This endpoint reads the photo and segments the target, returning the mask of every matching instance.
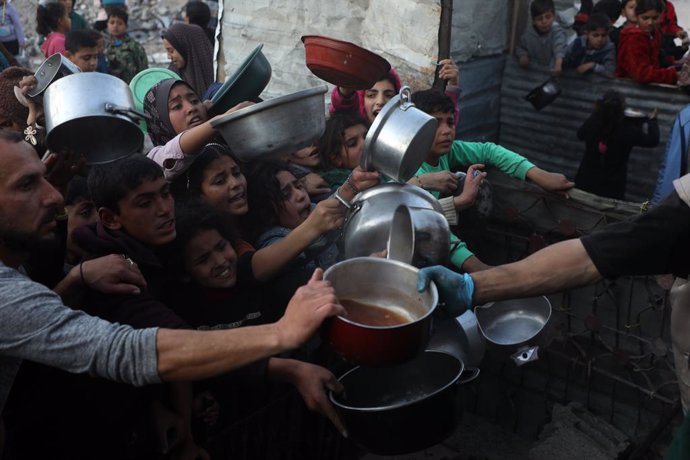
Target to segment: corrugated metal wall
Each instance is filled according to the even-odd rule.
[[[459,63],[460,73],[460,83],[463,92],[459,102],[460,106],[460,121],[456,129],[457,138],[469,141],[490,141],[497,142],[499,131],[499,121],[502,78],[506,59],[506,55],[499,55],[475,59],[467,62]]]
[[[609,89],[617,89],[626,95],[628,107],[650,112],[657,107],[661,139],[660,145],[653,149],[634,148],[629,161],[627,194],[626,198],[631,201],[643,201],[650,198],[654,190],[659,164],[664,154],[666,141],[673,121],[678,111],[690,102],[690,97],[673,87],[657,85],[642,85],[628,80],[610,80],[594,76],[581,76],[569,71],[558,81],[563,91],[555,102],[540,111],[536,110],[523,98],[529,91],[549,78],[545,70],[519,68],[514,58],[509,57],[506,62],[501,92],[500,125],[499,143],[523,155],[544,169],[561,172],[572,178],[577,171],[584,149],[584,143],[577,139],[576,132],[580,125],[591,113],[595,100]]]

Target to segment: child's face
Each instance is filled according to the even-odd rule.
[[[66,34],[71,28],[71,19],[69,16],[69,12],[66,11],[65,14],[57,23],[58,31]]]
[[[299,165],[313,168],[318,166],[320,163],[320,158],[318,150],[315,144],[310,146],[302,149],[295,152],[289,157],[289,161]]]
[[[535,28],[539,31],[543,33],[550,31],[553,25],[555,18],[553,11],[548,11],[533,18],[533,24]]]
[[[109,217],[100,216],[110,229],[123,230],[136,240],[146,245],[153,246],[160,246],[172,242],[176,236],[174,212],[174,201],[169,189],[169,185],[162,176],[154,180],[145,180],[138,186],[131,190],[118,202],[119,212],[117,213],[111,210],[104,211]]]
[[[637,17],[635,11],[637,4],[635,0],[630,0],[625,3],[622,10],[622,13],[626,20],[633,23],[637,23]]]
[[[127,32],[127,25],[123,19],[115,16],[108,17],[107,25],[107,29],[109,33],[113,36],[117,38],[122,38]]]
[[[660,12],[655,10],[649,10],[637,15],[637,23],[641,30],[646,32],[650,32],[654,31],[657,27],[660,17]]]
[[[190,128],[200,125],[208,120],[207,110],[196,93],[191,88],[184,84],[175,84],[171,90],[168,100],[168,113],[171,124],[176,133],[178,134]]]
[[[278,219],[279,225],[291,229],[296,228],[306,220],[311,211],[311,203],[308,195],[300,181],[291,173],[287,171],[281,171],[276,175],[279,185],[281,194],[283,198],[282,206],[279,206]]]
[[[592,30],[585,32],[587,48],[590,49],[599,49],[603,48],[606,44],[608,40],[608,30],[602,28],[598,29]]]
[[[185,269],[192,279],[200,286],[211,288],[230,288],[236,284],[236,268],[237,256],[231,244],[214,229],[201,230],[185,247],[184,256]]]
[[[249,211],[246,192],[247,186],[246,179],[236,162],[230,157],[224,155],[210,163],[204,171],[201,186],[201,199],[206,203],[219,210],[235,216],[246,214]]]
[[[449,152],[455,137],[455,125],[454,114],[451,112],[434,112],[429,114],[437,120],[437,129],[430,153],[434,160]]]
[[[96,70],[98,58],[98,47],[83,47],[73,54],[68,51],[65,52],[65,56],[72,62],[79,67],[82,72],[92,72]]]
[[[339,167],[343,168],[352,169],[356,168],[360,163],[361,154],[363,149],[365,138],[367,133],[367,129],[364,125],[358,124],[345,129],[343,135],[343,142],[340,154],[334,159],[334,163]]]
[[[71,237],[74,230],[75,229],[81,226],[97,222],[98,220],[98,215],[94,204],[90,199],[82,198],[77,198],[75,202],[69,205],[65,205],[65,210],[67,214],[67,250],[72,254],[79,256],[83,255],[83,250],[78,246],[74,242]]]
[[[182,55],[164,38],[163,41],[164,47],[167,53],[169,58],[174,66],[179,70],[183,70],[186,66],[186,61]]]
[[[393,97],[395,96],[395,88],[392,82],[386,79],[377,82],[372,88],[365,90],[364,97],[364,109],[368,122],[372,123],[385,104]]]

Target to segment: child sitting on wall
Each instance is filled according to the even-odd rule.
[[[568,49],[564,62],[565,68],[575,68],[579,74],[583,74],[593,72],[612,79],[616,68],[615,47],[608,38],[610,23],[609,18],[601,14],[593,14],[588,20],[584,28],[584,34],[574,40]]]
[[[135,40],[129,36],[127,32],[128,14],[123,7],[113,7],[108,9],[107,33],[105,36],[105,48],[104,52],[111,74],[120,78],[126,82],[129,83],[134,76],[141,71],[148,68],[148,60],[144,48]]]
[[[531,63],[543,66],[548,66],[555,77],[562,73],[562,65],[567,46],[567,39],[565,30],[555,23],[555,9],[553,0],[533,0],[530,6],[530,12],[532,19],[532,24],[522,36],[516,52],[520,65],[527,68]]]

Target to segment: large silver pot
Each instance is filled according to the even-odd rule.
[[[323,96],[327,90],[327,86],[320,86],[265,101],[217,118],[211,122],[212,126],[219,131],[237,157],[245,161],[269,159],[299,150],[310,145],[321,136],[325,128],[325,101]]]
[[[432,209],[400,205],[394,212],[387,245],[387,254],[388,258],[410,264],[419,268],[435,265],[446,265],[449,259],[450,235],[450,227],[444,215]]]
[[[413,177],[424,161],[431,148],[436,133],[437,123],[435,118],[416,108],[410,101],[410,87],[403,87],[398,95],[392,98],[382,109],[374,121],[367,134],[360,163],[364,170],[375,170],[401,182],[405,182]]]
[[[429,193],[416,186],[398,183],[384,183],[366,190],[357,195],[353,200],[343,228],[342,245],[343,254],[346,259],[362,256],[367,256],[375,252],[381,251],[387,248],[395,211],[401,204],[409,207],[429,209],[442,212],[442,208],[436,199]]]
[[[134,109],[134,101],[128,85],[123,81],[110,75],[94,72],[68,75],[52,83],[44,92],[44,107],[47,133],[46,142],[49,149],[53,151],[70,150],[83,155],[89,164],[108,163],[140,151],[143,143],[143,134],[138,125],[139,118],[146,117]]]
[[[486,349],[486,341],[481,333],[479,329],[477,320],[475,314],[470,310],[455,318],[451,318],[438,314],[434,317],[433,333],[427,348],[431,350],[443,351],[451,354],[459,358],[469,367],[474,367],[479,366],[484,357]]]

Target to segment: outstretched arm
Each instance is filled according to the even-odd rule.
[[[488,270],[471,274],[474,284],[473,304],[480,304],[490,301],[547,294],[593,283],[603,278],[600,274],[579,239],[572,239],[549,246],[517,262],[495,267]]]

